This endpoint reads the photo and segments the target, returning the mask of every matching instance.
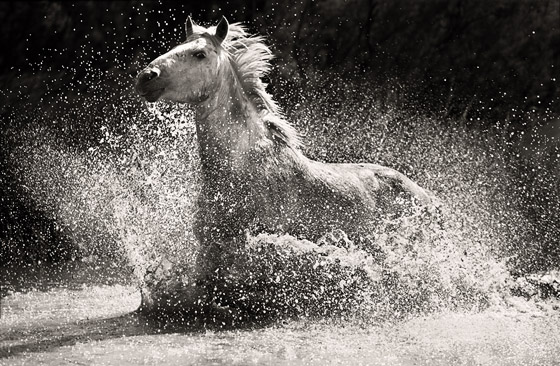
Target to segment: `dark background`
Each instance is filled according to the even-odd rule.
[[[51,123],[40,115],[61,113],[69,105],[90,104],[88,113],[78,119],[67,118],[64,128],[57,129],[61,141],[79,147],[97,139],[96,132],[103,121],[104,100],[116,100],[132,92],[133,78],[147,62],[184,39],[184,21],[188,15],[203,25],[214,25],[223,14],[232,22],[243,21],[250,31],[265,35],[276,56],[271,85],[284,107],[298,96],[286,90],[317,87],[316,80],[333,75],[350,83],[368,80],[376,83],[390,100],[407,98],[407,105],[426,113],[445,117],[442,122],[460,120],[471,129],[485,131],[497,125],[507,126],[506,134],[514,135],[540,128],[553,128],[560,113],[560,56],[560,2],[556,0],[517,1],[507,0],[394,1],[376,0],[272,1],[252,0],[205,1],[62,2],[0,2],[0,130],[2,141],[0,149],[0,241],[2,245],[0,262],[54,260],[67,257],[70,250],[63,236],[54,229],[55,224],[34,206],[18,178],[18,172],[11,156],[18,131],[32,123]],[[549,204],[550,189],[540,188],[531,192],[535,207]],[[556,221],[549,218],[543,231],[558,230]],[[540,220],[541,211],[531,211],[529,202],[528,214]],[[557,169],[558,165],[546,163],[549,170]],[[558,154],[558,147],[548,155]]]
[[[497,116],[513,116],[511,109],[521,112],[531,110],[558,113],[560,32],[560,3],[553,0],[505,1],[392,1],[372,0],[288,1],[284,2],[248,0],[210,1],[200,2],[149,1],[133,2],[105,2],[101,1],[67,2],[6,2],[0,4],[1,79],[4,91],[22,83],[14,76],[27,75],[25,83],[36,98],[47,91],[40,82],[47,78],[51,89],[63,88],[67,91],[67,79],[84,77],[88,66],[99,71],[136,72],[134,61],[143,51],[153,56],[184,38],[183,23],[188,14],[201,23],[214,24],[223,13],[232,21],[244,21],[252,31],[267,35],[278,58],[277,62],[303,77],[309,69],[334,70],[341,72],[369,71],[381,80],[395,78],[417,88],[415,93],[429,100],[432,108],[448,108],[461,114],[472,102],[479,102],[494,111]]]

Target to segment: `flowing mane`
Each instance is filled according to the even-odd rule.
[[[263,121],[269,130],[275,141],[292,148],[300,148],[301,140],[297,131],[285,118],[280,108],[266,89],[267,84],[261,79],[268,74],[271,68],[270,61],[274,57],[270,49],[264,42],[264,37],[250,35],[240,23],[235,23],[230,25],[227,38],[223,41],[222,46],[228,54],[241,83],[243,89],[260,111]]]

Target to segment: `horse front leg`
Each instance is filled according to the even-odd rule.
[[[229,269],[239,250],[243,250],[247,242],[246,234],[238,230],[234,230],[234,225],[223,220],[214,220],[205,215],[196,219],[194,230],[195,235],[199,243],[199,247],[196,262],[196,276],[195,283],[201,295],[199,298],[202,306],[215,317],[223,317],[218,313],[225,312],[221,305],[224,301],[225,294],[221,293],[219,289],[223,288],[224,280],[225,276],[229,273]]]

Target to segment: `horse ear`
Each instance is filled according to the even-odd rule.
[[[228,21],[227,20],[223,15],[222,18],[218,24],[216,28],[216,32],[215,35],[219,41],[221,43],[226,37],[228,33],[229,25]]]
[[[186,38],[193,34],[193,24],[192,20],[190,16],[188,16],[188,17],[185,24],[186,36]]]

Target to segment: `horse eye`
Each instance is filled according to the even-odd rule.
[[[197,52],[193,54],[194,57],[199,59],[203,59],[205,58],[205,54],[202,52]]]

